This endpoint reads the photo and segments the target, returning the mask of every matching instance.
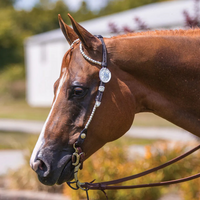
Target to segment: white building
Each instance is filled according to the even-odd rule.
[[[25,41],[25,52],[27,75],[27,99],[28,103],[32,106],[50,106],[53,98],[53,85],[59,76],[62,59],[63,56],[69,47],[69,46],[62,33],[60,29],[36,35],[29,38]],[[184,27],[185,22],[184,20],[183,11],[186,10],[190,12],[190,13],[194,13],[194,0],[176,0],[164,2],[151,4],[137,8],[103,17],[94,19],[80,23],[84,27],[93,34],[100,34],[107,37],[111,36],[108,24],[113,21],[118,27],[122,27],[126,25],[135,29],[138,29],[133,19],[136,17],[138,17],[146,23],[150,28],[155,29],[160,29],[179,28]]]

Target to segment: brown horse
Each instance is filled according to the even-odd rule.
[[[85,154],[86,159],[108,142],[115,140],[120,137],[131,127],[135,114],[142,112],[151,112],[185,129],[200,137],[200,30],[153,31],[142,33],[137,33],[107,38],[103,38],[107,51],[108,68],[112,75],[111,80],[106,84],[104,94],[101,105],[96,111],[92,120],[90,118],[92,113],[99,84],[99,74],[100,66],[84,57],[80,50],[81,43],[85,55],[94,60],[101,62],[103,53],[101,40],[91,34],[81,26],[69,15],[73,26],[73,29],[66,25],[59,15],[59,20],[60,26],[67,40],[71,47],[64,56],[61,69],[60,76],[54,85],[54,98],[51,110],[39,138],[32,155],[30,163],[32,168],[36,171],[41,182],[47,185],[59,184],[74,179],[72,160],[72,155],[74,151],[73,145],[78,139],[88,120],[92,122],[88,127],[87,135],[81,147]]]

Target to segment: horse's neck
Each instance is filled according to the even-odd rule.
[[[117,65],[121,71],[126,72],[121,75],[120,79],[126,83],[131,90],[137,104],[136,112],[150,111],[187,130],[195,134],[200,136],[200,121],[198,120],[200,117],[200,60],[200,39],[181,37],[135,37],[137,38],[128,39],[122,38],[115,41],[115,53],[111,55],[111,59],[115,65]],[[132,77],[132,81],[130,81],[130,76]]]

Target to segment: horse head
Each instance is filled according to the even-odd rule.
[[[108,142],[115,140],[124,134],[131,126],[134,115],[134,101],[128,87],[119,79],[122,75],[116,65],[112,60],[113,59],[111,51],[113,48],[109,39],[104,39],[107,50],[108,62],[108,67],[112,74],[112,78],[106,85],[104,94],[100,108],[97,109],[92,120],[90,118],[94,108],[95,100],[99,86],[100,81],[99,76],[100,66],[84,58],[80,50],[80,42],[85,55],[99,62],[102,62],[102,42],[86,30],[80,25],[69,15],[73,26],[73,29],[66,25],[59,14],[59,24],[64,35],[71,47],[66,53],[63,58],[60,74],[60,76],[54,85],[54,97],[51,109],[46,121],[41,132],[31,157],[30,164],[33,169],[38,175],[39,179],[42,183],[47,185],[60,184],[74,179],[74,167],[72,164],[72,154],[75,152],[73,146],[79,138],[81,132],[85,127],[88,121],[92,122],[88,125],[87,136],[81,146],[82,150],[85,154],[84,160],[86,159]]]

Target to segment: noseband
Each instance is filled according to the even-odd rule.
[[[96,110],[96,108],[100,106],[103,95],[105,88],[105,83],[109,82],[111,78],[111,73],[107,67],[107,53],[105,44],[101,35],[98,35],[97,38],[99,38],[102,43],[103,53],[103,58],[101,62],[94,60],[86,55],[83,50],[81,42],[80,43],[80,51],[84,58],[89,61],[102,67],[99,72],[100,83],[95,101],[95,105],[94,106],[91,114],[84,128],[81,132],[78,139],[73,146],[75,151],[72,156],[72,163],[75,167],[74,172],[74,176],[75,182],[67,182],[69,186],[73,189],[77,190],[80,188],[85,191],[87,195],[87,199],[89,199],[88,192],[89,189],[94,190],[99,190],[103,191],[106,196],[105,190],[124,189],[129,189],[149,187],[153,187],[174,184],[179,183],[191,180],[200,177],[200,173],[185,178],[168,181],[156,183],[138,185],[122,186],[113,186],[113,184],[117,184],[121,183],[141,177],[166,167],[186,157],[199,149],[200,149],[200,145],[173,159],[161,165],[143,172],[130,176],[112,181],[96,183],[91,182],[89,183],[81,183],[78,179],[78,170],[82,168],[84,157],[84,153],[81,148],[82,145],[87,135],[87,131],[88,127],[91,122]],[[78,39],[72,43],[70,48],[72,48],[74,43],[80,40]],[[71,186],[72,184],[76,184],[76,188]]]

